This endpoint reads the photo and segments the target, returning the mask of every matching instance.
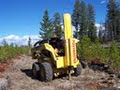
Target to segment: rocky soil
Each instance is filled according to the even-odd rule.
[[[11,65],[9,65],[9,68],[4,72],[0,74],[5,77],[5,80],[8,80],[7,84],[8,88],[4,88],[0,90],[4,90],[37,90],[120,90],[120,79],[113,75],[110,75],[104,72],[96,71],[94,71],[88,68],[84,69],[83,70],[81,75],[77,77],[73,76],[71,81],[67,80],[67,76],[60,77],[54,78],[54,80],[50,82],[44,83],[46,82],[40,82],[42,81],[33,78],[31,70],[32,64],[36,60],[32,60],[30,56],[26,56],[24,55],[19,58],[15,59]],[[0,86],[3,79],[0,78]],[[9,81],[9,85],[8,83]]]

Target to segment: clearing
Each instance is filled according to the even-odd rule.
[[[10,85],[7,90],[120,90],[120,80],[116,77],[114,75],[110,75],[104,72],[97,71],[93,71],[93,70],[87,68],[82,70],[84,71],[82,73],[79,77],[72,76],[72,80],[71,81],[67,80],[67,76],[65,76],[56,78],[55,77],[53,81],[45,83],[40,81],[41,80],[33,79],[31,70],[32,64],[36,60],[32,60],[31,56],[28,56],[24,55],[14,60],[13,61],[13,62],[5,72],[1,73],[3,75],[9,77],[10,83]]]

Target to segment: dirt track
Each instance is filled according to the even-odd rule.
[[[3,73],[5,76],[9,76],[11,82],[10,87],[6,90],[120,90],[120,80],[117,78],[109,75],[103,72],[93,71],[87,68],[83,70],[82,75],[81,75],[78,77],[72,76],[72,80],[70,81],[67,80],[66,77],[67,76],[55,78],[53,81],[47,83],[39,81],[40,80],[34,79],[33,79],[31,70],[32,64],[35,61],[33,60],[32,60],[30,56],[21,56],[21,57],[15,60],[14,61],[13,65],[12,65]]]

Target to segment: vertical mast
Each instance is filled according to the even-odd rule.
[[[68,66],[70,66],[70,48],[69,39],[73,37],[73,34],[71,20],[71,15],[69,14],[64,14],[63,18],[64,16],[64,31],[65,45],[65,64],[66,68]]]

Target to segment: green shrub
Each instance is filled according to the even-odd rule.
[[[93,60],[98,60],[98,62],[108,64],[114,69],[114,68],[118,68],[119,67],[120,69],[120,47],[119,49],[115,41],[112,42],[110,48],[106,49],[103,47],[99,41],[99,39],[96,39],[94,43],[92,42],[91,42],[90,38],[86,37],[83,37],[77,45],[77,51],[79,58],[80,61],[82,59],[88,62],[92,61]]]
[[[102,62],[107,63],[108,51],[109,50],[104,49],[99,42],[99,39],[96,39],[94,43],[92,42],[91,42],[90,38],[86,37],[83,37],[80,41],[77,46],[78,54],[80,57],[79,59],[81,59],[81,58],[88,62],[91,62],[89,61],[97,59],[100,60]]]
[[[15,46],[15,47],[12,45],[6,45],[1,47],[0,48],[0,61],[4,62],[5,60],[13,58],[18,55],[24,54],[28,54],[29,52],[29,47],[19,47]]]
[[[120,51],[115,41],[114,40],[111,44],[109,51],[109,59],[110,57],[109,62],[112,68],[120,67]]]
[[[89,38],[85,36],[86,37],[83,37],[77,45],[77,52],[80,60],[81,59],[85,59],[83,60],[87,61],[91,59],[90,53],[91,53],[90,45],[91,47],[91,42],[90,38]]]
[[[102,45],[100,43],[98,38],[97,40],[96,38],[95,43],[92,43],[91,48],[91,56],[93,60],[96,59],[100,60],[100,62],[105,63],[107,63],[108,51],[109,50],[104,49]]]

